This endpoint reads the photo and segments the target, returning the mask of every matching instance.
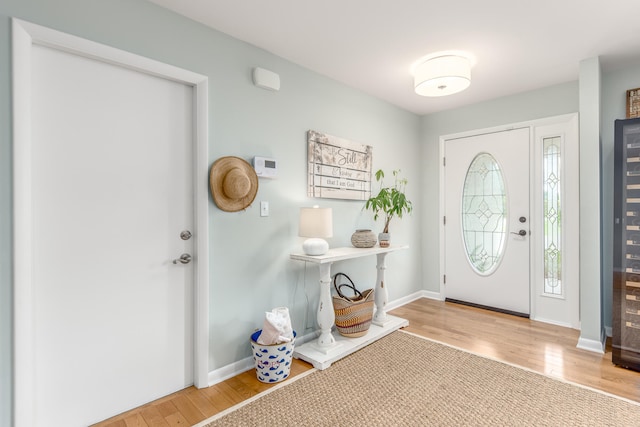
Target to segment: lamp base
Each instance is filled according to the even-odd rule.
[[[310,238],[305,240],[302,246],[303,250],[306,255],[315,256],[324,255],[328,251],[329,247],[328,242],[323,239],[319,238]]]

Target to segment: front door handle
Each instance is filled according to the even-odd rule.
[[[179,258],[173,260],[173,264],[177,264],[179,262],[183,264],[188,264],[192,259],[191,255],[187,253],[183,253]]]
[[[511,234],[515,234],[520,236],[524,236],[523,237],[527,235],[527,231],[523,229],[522,229],[517,232],[511,232]]]

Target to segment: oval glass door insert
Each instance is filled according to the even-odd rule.
[[[493,156],[487,153],[480,153],[474,158],[469,167],[465,178],[462,196],[462,232],[467,258],[473,269],[480,275],[489,275],[497,268],[504,254],[507,231],[507,198],[504,179],[499,165]]]

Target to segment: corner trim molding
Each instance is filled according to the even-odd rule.
[[[605,354],[606,335],[602,329],[600,341],[586,338],[580,337],[576,346],[577,348],[597,353],[601,354]]]

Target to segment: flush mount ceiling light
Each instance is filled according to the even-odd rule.
[[[435,56],[425,60],[415,66],[414,77],[414,85],[415,91],[418,95],[434,97],[450,95],[461,91],[467,88],[470,84],[470,72],[471,64],[469,59],[463,56],[446,54],[448,55]]]

